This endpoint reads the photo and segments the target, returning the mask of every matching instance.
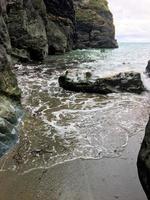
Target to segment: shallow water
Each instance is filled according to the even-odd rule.
[[[58,77],[65,72],[67,68],[69,72],[69,76],[75,76],[79,79],[84,77],[85,72],[92,72],[93,78],[106,76],[115,74],[122,71],[140,71],[144,82],[147,88],[150,82],[143,74],[145,67],[150,56],[150,44],[120,44],[120,48],[113,50],[99,50],[94,49],[90,50],[76,50],[61,56],[52,56],[48,58],[45,64],[28,66],[16,65],[15,70],[21,88],[23,92],[22,99],[23,105],[27,111],[22,123],[20,143],[17,148],[18,153],[13,157],[14,161],[14,169],[21,167],[26,170],[37,167],[53,165],[54,164],[79,157],[96,159],[106,157],[115,157],[121,155],[128,143],[130,137],[137,134],[144,134],[145,125],[147,121],[149,112],[149,91],[139,95],[125,93],[105,95],[76,93],[65,91],[58,86]]]

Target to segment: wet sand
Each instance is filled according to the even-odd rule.
[[[137,173],[136,164],[137,155],[139,150],[143,135],[136,135],[129,139],[128,145],[126,149],[123,153],[121,157],[117,158],[106,158],[99,160],[88,160],[78,159],[60,164],[49,168],[34,169],[25,173],[21,174],[11,171],[0,171],[0,200],[111,200],[115,199],[124,200],[146,200],[146,197],[139,182]]]
[[[16,147],[0,159],[0,200],[112,200],[116,199],[123,200],[146,200],[146,198],[139,181],[137,173],[136,162],[137,156],[144,133],[146,123],[149,112],[149,94],[144,94],[140,96],[125,94],[115,94],[105,97],[70,93],[60,90],[57,83],[59,75],[65,71],[67,67],[74,75],[79,72],[92,71],[94,76],[102,76],[124,71],[130,70],[143,72],[149,56],[149,46],[127,46],[111,51],[107,51],[103,53],[98,50],[92,50],[76,51],[72,52],[70,56],[65,55],[58,58],[52,56],[47,64],[42,66],[19,66],[16,72],[19,84],[23,92],[23,97],[22,102],[27,114],[23,122],[20,134],[20,140]],[[54,164],[66,160],[78,157],[78,156],[95,158],[104,157],[99,160],[90,160],[77,159],[52,166]],[[121,65],[125,58],[128,65]],[[37,170],[37,166],[42,167]],[[46,168],[42,166],[51,166]]]

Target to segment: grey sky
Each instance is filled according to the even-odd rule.
[[[116,36],[119,41],[141,41],[145,42],[149,41],[150,43],[150,0],[108,0],[109,2],[109,6],[114,16],[114,21],[116,28]]]

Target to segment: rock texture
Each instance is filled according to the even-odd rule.
[[[11,41],[12,47],[13,47],[12,56],[22,61],[28,61],[32,60],[39,61],[43,60],[49,54],[63,53],[73,48],[73,45],[75,36],[75,15],[72,0],[64,0],[66,1],[56,0],[49,1],[47,0],[10,0],[7,5],[7,24]]]
[[[146,128],[146,130],[144,139],[142,143],[142,144],[138,157],[137,163],[139,178],[143,187],[144,190],[147,196],[148,200],[150,200],[150,117],[147,125]]]
[[[21,93],[19,88],[18,87],[16,78],[11,69],[11,45],[10,41],[7,27],[4,19],[6,19],[6,3],[4,0],[0,2],[0,156],[4,154],[6,150],[8,150],[16,141],[17,134],[15,133],[17,132],[15,128],[19,114],[18,109],[19,111],[19,103],[16,102],[19,101]]]
[[[117,43],[115,39],[115,29],[113,23],[113,18],[108,6],[108,4],[106,0],[74,0],[75,9],[76,13],[76,21],[77,27],[76,25],[77,33],[77,48],[90,48],[88,47],[95,48],[113,48],[117,47]]]
[[[54,0],[48,1],[50,0],[44,0],[46,6],[47,14],[48,15],[46,27],[47,33],[48,42],[49,50],[49,54],[62,53],[63,53],[72,49],[74,45],[75,41],[75,13],[72,0],[63,0],[65,1],[59,0]]]
[[[149,60],[147,65],[146,68],[146,73],[148,76],[149,78],[150,76],[150,60]]]
[[[0,90],[1,94],[3,94],[13,98],[19,98],[21,93],[18,87],[15,75],[12,73],[11,68],[11,55],[10,57],[11,51],[11,45],[8,32],[7,27],[4,20],[5,16],[5,13],[1,12],[0,15]]]
[[[150,117],[149,115],[149,120],[146,127],[145,134],[141,147],[139,153],[137,161],[137,165],[139,177],[140,181],[145,192],[147,196],[148,200],[150,200]],[[146,73],[150,78],[150,61],[148,61],[148,63],[146,67]]]
[[[11,41],[12,47],[13,47],[13,51],[12,51],[14,56],[19,58],[24,61],[25,59],[30,60],[43,60],[47,54],[48,49],[47,44],[47,37],[44,22],[41,15],[42,15],[42,10],[44,13],[44,5],[41,4],[44,2],[38,0],[34,1],[26,0],[25,1],[21,0],[13,0],[8,2],[7,9],[7,24]]]
[[[115,32],[112,15],[108,7],[106,0],[88,0],[84,1],[74,0],[54,0],[9,0],[6,7],[7,16],[5,20],[8,28],[12,46],[12,56],[17,60],[25,62],[30,60],[41,61],[48,55],[54,54],[63,53],[70,50],[74,48],[86,48],[90,47],[97,48],[113,48],[118,46],[115,39]]]
[[[104,94],[120,92],[127,92],[136,93],[140,94],[141,93],[145,90],[144,86],[142,82],[140,73],[130,72],[124,72],[126,73],[121,73],[111,77],[101,78],[98,79],[93,82],[92,80],[92,82],[88,80],[87,79],[82,81],[82,80],[77,82],[73,81],[65,76],[63,76],[59,77],[59,83],[60,87],[64,88],[64,89],[72,91],[79,92],[95,93]]]

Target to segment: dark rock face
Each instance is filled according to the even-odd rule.
[[[12,46],[12,54],[15,59],[22,61],[28,61],[32,60],[39,61],[43,60],[49,54],[54,54],[63,53],[70,50],[74,48],[89,48],[87,47],[100,48],[106,47],[109,48],[113,48],[117,46],[116,40],[114,39],[115,35],[115,30],[114,28],[112,15],[108,7],[106,0],[87,0],[89,1],[70,0],[9,0],[6,7],[5,0],[1,0],[3,10],[6,10],[7,14],[6,20],[8,28]]]
[[[55,16],[65,18],[69,18],[73,23],[75,20],[74,16],[75,14],[72,0],[64,0],[66,1],[62,0],[64,1],[60,0],[54,0],[48,1],[50,0],[44,0],[46,6],[47,12]]]
[[[12,73],[11,68],[11,55],[10,57],[11,51],[11,45],[10,41],[7,27],[4,18],[6,18],[5,12],[6,10],[6,6],[5,1],[1,1],[0,8],[0,60],[0,156],[1,156],[16,142],[17,136],[15,127],[17,122],[18,117],[19,117],[17,113],[20,105],[15,101],[20,99],[20,97],[21,93],[19,88],[18,87],[16,78],[14,74]]]
[[[147,196],[148,200],[150,200],[150,117],[147,125],[146,128],[146,130],[144,139],[142,143],[142,144],[138,157],[137,163],[139,178],[143,187],[144,190]]]
[[[149,59],[146,69],[146,73],[150,78],[150,61]]]
[[[13,49],[13,55],[23,60],[27,59],[28,60],[43,60],[47,54],[48,49],[47,42],[47,37],[44,22],[40,14],[40,9],[38,9],[38,2],[42,9],[44,6],[40,0],[35,2],[30,0],[13,0],[15,1],[10,1],[7,6],[7,13],[8,17],[7,20],[7,24],[11,41],[11,42]]]
[[[74,0],[75,9],[76,13],[77,35],[77,48],[90,48],[88,47],[95,48],[114,48],[118,46],[116,41],[115,38],[115,29],[113,23],[113,18],[111,13],[108,7],[108,4],[106,0],[86,0],[88,1],[80,0]]]
[[[115,93],[120,91],[123,92],[127,92],[140,94],[141,93],[145,90],[144,86],[142,82],[140,73],[131,72],[127,72],[125,73],[121,73],[115,76],[97,79],[96,81],[92,82],[86,80],[84,81],[74,82],[70,79],[65,76],[63,76],[59,77],[59,86],[67,90],[78,92],[97,93],[102,94]]]
[[[75,14],[72,0],[63,0],[65,1],[55,0],[50,1],[48,0],[10,0],[7,5],[7,24],[9,31],[9,33],[13,50],[12,52],[12,56],[22,61],[27,61],[34,60],[39,61],[43,60],[49,54],[63,53],[67,51],[72,49],[74,44],[75,38]]]
[[[11,46],[8,32],[7,27],[5,23],[4,18],[1,13],[0,18],[0,28],[1,26],[0,33],[0,92],[7,95],[8,96],[16,98],[19,98],[21,93],[18,87],[16,78],[14,74],[12,73],[11,68],[11,58],[10,53],[11,55]]]
[[[47,14],[47,21],[46,26],[48,42],[49,50],[49,54],[62,53],[63,53],[72,49],[74,45],[75,41],[75,13],[72,0],[54,0],[48,1],[50,0],[44,0],[46,6]]]

